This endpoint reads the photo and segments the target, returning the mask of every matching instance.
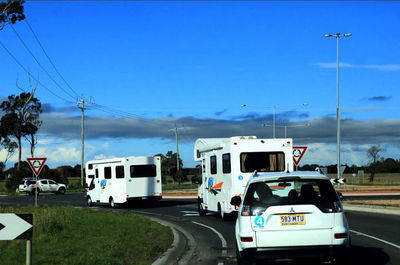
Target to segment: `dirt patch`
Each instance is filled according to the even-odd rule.
[[[342,192],[361,191],[359,192],[366,191],[391,191],[400,190],[400,185],[390,186],[380,185],[372,186],[354,185],[343,185],[339,188],[335,188],[339,191]]]
[[[182,195],[197,194],[197,189],[176,189],[172,190],[165,190],[164,189],[163,194],[178,194]]]
[[[356,204],[360,205],[368,205],[383,206],[400,207],[400,199],[392,199],[390,200],[354,200],[344,201],[343,204],[346,205]]]

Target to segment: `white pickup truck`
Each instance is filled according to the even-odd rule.
[[[38,192],[51,192],[57,194],[64,194],[66,191],[67,187],[65,184],[57,183],[55,181],[48,179],[39,179],[37,184],[34,179],[25,179],[19,186],[19,191],[21,192],[25,192],[31,195],[35,195],[35,189],[39,187]]]

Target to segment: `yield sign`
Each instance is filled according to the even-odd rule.
[[[35,175],[38,176],[44,165],[47,158],[27,158],[28,163],[32,170]]]
[[[6,240],[23,239],[32,240],[32,232],[33,214],[21,214],[5,213],[0,215],[0,240]]]
[[[307,149],[307,146],[293,146],[293,160],[296,166],[298,166],[299,163]]]

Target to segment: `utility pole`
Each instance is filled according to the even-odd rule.
[[[178,131],[179,129],[183,129],[183,127],[178,128],[178,127],[173,128],[175,129],[169,129],[169,131],[174,131],[175,135],[176,145],[176,158],[177,170],[177,174],[179,171],[179,157],[178,140]]]
[[[84,187],[84,116],[85,104],[92,104],[92,100],[90,98],[90,101],[84,101],[83,96],[82,96],[80,101],[77,101],[78,108],[82,109],[81,110],[81,187]]]

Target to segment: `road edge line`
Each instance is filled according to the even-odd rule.
[[[400,249],[400,246],[393,243],[376,237],[360,232],[353,230],[349,230],[349,231],[358,235],[364,236],[381,242],[397,248]]]

